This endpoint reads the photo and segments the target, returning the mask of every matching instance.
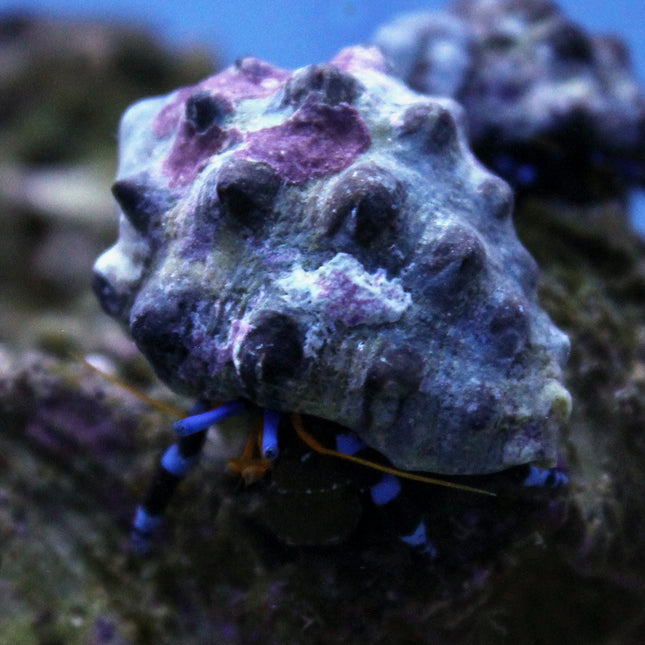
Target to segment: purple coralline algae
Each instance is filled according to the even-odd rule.
[[[570,20],[549,0],[456,0],[444,11],[415,13],[401,16],[375,33],[374,42],[388,56],[393,72],[415,90],[426,94],[452,97],[466,108],[470,141],[481,160],[516,186],[544,188],[583,197],[594,189],[578,185],[589,171],[616,192],[629,185],[645,183],[645,98],[634,74],[625,45],[616,37],[590,35]]]
[[[569,413],[570,396],[561,383],[561,368],[570,344],[539,306],[536,293],[537,267],[516,237],[512,222],[513,197],[509,186],[477,162],[466,144],[462,110],[452,99],[423,97],[385,73],[385,62],[375,48],[351,48],[327,63],[289,72],[249,57],[195,86],[134,104],[124,115],[120,129],[120,163],[113,191],[121,210],[119,239],[95,264],[94,288],[105,310],[122,322],[161,378],[176,391],[209,401],[247,400],[261,407],[308,414],[342,424],[403,469],[459,474],[492,472],[531,462],[554,462],[559,426]]]

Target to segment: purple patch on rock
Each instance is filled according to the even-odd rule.
[[[367,150],[371,142],[369,130],[356,109],[346,104],[333,106],[307,101],[291,118],[280,125],[248,133],[246,145],[235,155],[268,163],[287,183],[300,184],[313,177],[319,177],[336,173],[346,168],[353,163],[357,156]]]
[[[114,421],[97,401],[81,393],[61,391],[57,391],[53,397],[42,399],[32,412],[25,428],[25,435],[37,448],[45,450],[51,455],[64,460],[74,459],[81,451],[89,451],[99,460],[113,459],[117,456],[132,451],[134,444],[128,429],[121,427],[116,432]]]
[[[153,130],[156,137],[160,138],[166,136],[178,126],[185,113],[185,105],[188,98],[199,92],[209,92],[220,95],[223,100],[227,100],[231,105],[231,110],[235,102],[244,99],[265,97],[277,91],[291,75],[291,72],[273,66],[268,63],[252,57],[247,57],[237,61],[234,65],[211,77],[193,86],[184,88],[176,92],[172,101],[159,111],[153,123]]]
[[[236,129],[223,130],[214,124],[204,132],[197,132],[190,122],[184,121],[171,150],[162,167],[163,173],[169,177],[169,183],[170,187],[184,186],[193,181],[206,164],[211,156],[242,140],[242,134]]]

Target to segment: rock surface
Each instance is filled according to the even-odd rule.
[[[415,90],[432,95],[450,96],[464,105],[471,142],[479,158],[522,191],[566,195],[568,199],[583,202],[621,193],[628,187],[645,182],[645,95],[631,67],[627,47],[619,38],[589,34],[570,20],[551,0],[455,0],[443,11],[406,14],[379,29],[373,40],[392,61],[393,71]]]

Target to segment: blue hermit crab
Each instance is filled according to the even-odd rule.
[[[158,525],[175,486],[198,459],[209,427],[228,416],[251,410],[263,418],[234,468],[251,482],[275,465],[275,477],[294,430],[313,450],[359,461],[376,454],[389,470],[363,482],[376,505],[400,504],[401,478],[420,472],[452,476],[481,475],[524,466],[528,483],[561,483],[563,477],[549,468],[555,463],[559,425],[569,416],[570,397],[560,380],[570,343],[539,307],[536,292],[538,267],[516,237],[512,222],[513,196],[507,184],[484,168],[472,155],[464,138],[462,109],[452,100],[421,96],[386,74],[382,55],[374,48],[349,48],[327,63],[289,72],[249,57],[197,85],[134,104],[125,114],[120,125],[120,163],[113,193],[120,207],[119,240],[96,261],[93,287],[104,309],[124,324],[161,379],[176,391],[199,400],[191,415],[174,425],[179,441],[164,454],[155,480],[134,521],[134,537],[143,548]],[[399,534],[403,540],[433,554],[422,517],[403,511]]]

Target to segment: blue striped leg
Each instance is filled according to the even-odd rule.
[[[131,539],[134,549],[139,553],[144,553],[149,549],[151,538],[162,522],[163,514],[169,503],[178,484],[198,461],[205,441],[208,428],[215,423],[244,410],[245,406],[242,402],[232,401],[212,410],[207,410],[207,406],[199,401],[193,408],[190,416],[175,423],[174,428],[179,438],[177,442],[168,448],[162,457],[142,503],[137,509],[132,526]]]
[[[535,466],[530,466],[528,474],[521,484],[526,487],[536,487],[559,488],[567,485],[569,480],[567,475],[556,467],[548,469],[542,469]]]
[[[430,558],[434,559],[437,554],[436,548],[427,537],[425,520],[420,510],[403,492],[400,478],[391,474],[385,474],[376,470],[365,468],[361,479],[369,491],[373,503],[387,519],[389,525],[394,526],[396,534],[401,541]],[[358,455],[370,450],[354,433],[338,434],[336,440],[337,451],[352,455]]]
[[[278,428],[281,416],[279,412],[265,408],[264,413],[264,419],[261,449],[262,457],[269,460],[273,461],[279,456],[278,435]]]

